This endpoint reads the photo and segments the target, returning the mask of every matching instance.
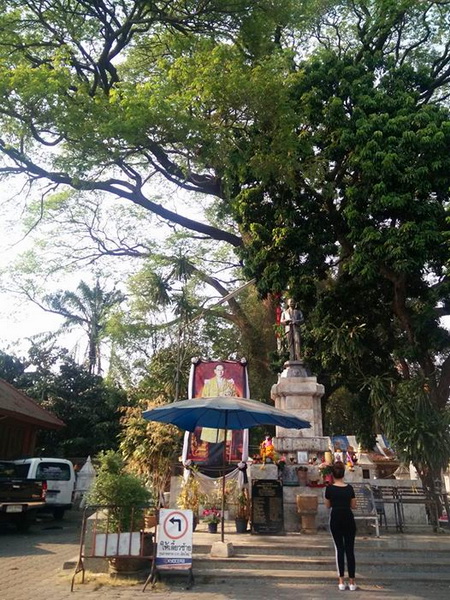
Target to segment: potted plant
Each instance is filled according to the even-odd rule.
[[[247,531],[248,523],[250,515],[250,503],[247,488],[242,488],[244,489],[239,490],[236,497],[236,514],[235,519],[236,529],[237,533],[244,533]]]
[[[319,467],[319,471],[322,477],[325,484],[329,484],[333,482],[332,467],[332,465],[328,463],[324,462],[322,462]]]
[[[209,532],[213,533],[217,532],[218,525],[221,521],[222,517],[222,492],[217,482],[213,489],[207,493],[199,496],[199,500],[202,507],[203,508],[202,515],[203,520],[207,523]],[[225,503],[229,492],[226,489],[225,494]]]
[[[205,508],[203,511],[203,515],[204,519],[208,526],[208,531],[211,533],[217,533],[217,529],[221,519],[221,511],[215,507]]]
[[[112,451],[99,453],[97,459],[99,466],[96,478],[87,496],[88,505],[96,506],[98,510],[104,511],[105,519],[100,520],[97,530],[100,534],[107,534],[108,541],[117,537],[116,549],[120,547],[120,539],[126,536],[130,539],[135,534],[143,529],[144,523],[144,514],[151,494],[140,479],[126,471],[124,460],[119,453]],[[144,560],[140,557],[151,555],[152,539],[152,534],[140,536],[141,544],[139,556],[111,556],[105,541],[105,551],[104,556],[108,558],[112,572],[123,571],[136,571],[148,566],[148,560]],[[145,549],[143,545],[146,540],[147,545]],[[116,555],[119,550],[115,550]]]
[[[146,510],[145,509],[143,514],[144,524],[145,530],[154,529],[158,522],[158,512],[156,507],[156,503],[153,496],[150,501],[149,506]]]
[[[176,501],[177,507],[183,510],[192,510],[193,514],[193,530],[195,530],[198,523],[199,515],[199,510],[201,498],[200,485],[198,481],[195,477],[195,471],[193,471],[193,467],[190,467],[190,471],[187,478],[181,477],[181,489]]]
[[[248,522],[250,517],[250,502],[248,489],[245,487],[239,488],[238,480],[234,479],[227,482],[227,487],[226,496],[227,500],[234,509],[234,513],[236,528],[237,533],[243,533],[247,531]]]

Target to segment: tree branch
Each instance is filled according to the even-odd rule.
[[[78,190],[92,191],[97,190],[107,192],[121,198],[126,199],[171,222],[219,241],[224,241],[235,247],[241,247],[242,239],[234,234],[210,225],[202,223],[180,215],[146,198],[140,189],[131,183],[120,179],[111,179],[100,181],[78,179],[63,172],[50,171],[36,164],[23,153],[0,140],[0,151],[11,159],[17,165],[22,168],[22,173],[31,174],[41,178],[49,180],[59,185],[66,185]],[[17,172],[15,166],[12,171]]]

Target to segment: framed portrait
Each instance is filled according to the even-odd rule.
[[[208,361],[200,360],[192,364],[190,378],[190,387],[189,394],[190,398],[219,397],[248,397],[248,383],[246,362],[234,361]],[[212,428],[198,427],[193,433],[189,434],[189,439],[187,453],[185,459],[189,459],[200,465],[207,466],[214,466],[221,465],[223,461],[223,444],[226,443],[226,452],[227,462],[238,462],[242,461],[244,437],[242,430],[230,430],[227,434],[227,441],[224,440],[224,431]]]
[[[297,451],[297,463],[300,464],[304,464],[308,463],[308,451]]]

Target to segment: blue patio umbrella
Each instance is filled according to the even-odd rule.
[[[146,420],[161,422],[175,425],[184,430],[193,432],[196,427],[206,427],[224,430],[223,439],[227,440],[227,430],[239,430],[261,425],[273,425],[290,429],[299,429],[311,427],[310,423],[295,416],[283,410],[250,399],[235,397],[220,397],[196,398],[178,401],[144,411],[143,416]],[[225,473],[222,479],[222,504],[221,541],[224,542]],[[224,468],[226,461],[226,448],[224,443]]]

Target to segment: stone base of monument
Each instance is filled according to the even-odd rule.
[[[328,529],[329,515],[329,510],[325,507],[323,498],[324,492],[324,487],[314,488],[295,486],[290,487],[283,487],[284,532],[294,532],[299,533],[302,527],[298,512],[297,499],[297,495],[305,494],[314,494],[317,498],[317,502],[318,506],[315,521],[317,530],[324,531]]]
[[[255,480],[266,479],[277,480],[279,475],[277,464],[269,463],[264,464],[260,463],[254,463],[249,466],[248,471],[248,476],[251,481]]]
[[[283,367],[283,371],[280,377],[283,378],[292,378],[301,377],[308,378],[312,376],[312,374],[309,368],[304,361],[300,360],[294,361],[288,361],[284,363]]]

